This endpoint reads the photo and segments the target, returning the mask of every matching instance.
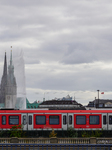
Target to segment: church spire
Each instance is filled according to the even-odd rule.
[[[0,103],[4,103],[5,101],[5,88],[7,84],[7,62],[6,57],[6,53],[5,51],[4,64],[3,73],[1,81],[1,92],[0,99]]]
[[[12,51],[11,49],[10,61],[10,65],[12,65]],[[12,49],[12,46],[11,47]]]
[[[4,65],[3,76],[7,76],[7,61],[6,57],[6,53],[5,51],[4,63]]]

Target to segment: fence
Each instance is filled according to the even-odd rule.
[[[94,144],[0,144],[0,150],[112,150],[112,144],[96,144],[98,145]]]

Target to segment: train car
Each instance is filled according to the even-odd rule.
[[[76,130],[83,130],[81,129],[89,130],[94,129],[92,130],[101,129],[108,130],[112,130],[112,110],[0,110],[0,129],[7,130],[5,129],[10,129],[12,126],[17,125],[23,125],[23,130],[51,130],[52,128],[55,130],[67,130],[71,127],[75,129]]]

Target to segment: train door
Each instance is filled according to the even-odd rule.
[[[62,128],[63,130],[67,130],[67,113],[62,113]]]
[[[73,113],[68,113],[68,119],[67,117],[68,122],[67,120],[68,125],[67,129],[68,128],[72,127],[73,129],[74,125],[73,123],[74,123]]]
[[[32,113],[28,113],[28,118],[27,116],[28,121],[27,122],[28,130],[33,130],[33,114]]]
[[[105,130],[109,129],[108,128],[108,114],[107,113],[103,113],[102,116],[102,128]]]
[[[108,124],[108,128],[106,129],[111,130],[112,130],[112,113],[108,113],[107,115],[108,121],[107,120]]]
[[[23,118],[21,118],[23,127],[23,130],[28,130],[28,118],[27,113],[24,113],[24,115],[23,113],[21,117]]]

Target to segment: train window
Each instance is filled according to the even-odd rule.
[[[23,115],[23,125],[27,124],[26,123],[26,115]]]
[[[103,118],[103,123],[105,126],[106,122],[106,115],[104,115]]]
[[[42,125],[46,124],[46,116],[36,116],[36,124],[38,125]]]
[[[95,115],[94,117],[93,115],[89,117],[89,124],[99,124],[99,116]]]
[[[69,124],[72,124],[72,115],[69,115]]]
[[[66,116],[64,114],[63,119],[63,125],[67,124],[66,123]]]
[[[112,116],[109,116],[109,124],[112,124]]]
[[[49,116],[49,124],[54,125],[55,124],[59,124],[59,116]]]
[[[19,123],[19,116],[9,116],[9,124],[12,125],[18,125]]]
[[[33,116],[29,115],[29,125],[32,125],[32,117]]]
[[[2,125],[6,125],[6,116],[2,116]]]
[[[85,125],[86,123],[86,116],[80,115],[82,116],[76,116],[76,124],[81,125]]]

